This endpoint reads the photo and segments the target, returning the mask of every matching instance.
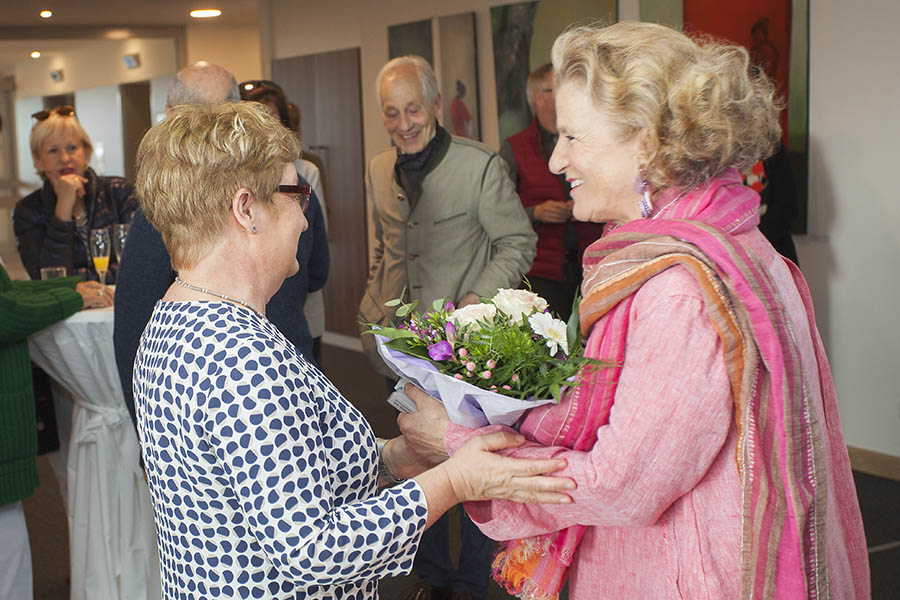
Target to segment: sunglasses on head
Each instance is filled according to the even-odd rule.
[[[269,89],[275,91],[280,94],[284,93],[281,87],[276,83],[270,80],[248,80],[239,84],[239,87],[241,94],[247,94],[262,89]]]
[[[64,105],[52,109],[39,111],[30,115],[39,122],[45,120],[55,113],[60,116],[73,116],[75,113],[75,108],[70,105]]]
[[[303,212],[305,213],[308,208],[310,200],[311,188],[307,185],[294,185],[280,184],[277,188],[277,192],[286,194],[292,196],[300,205]]]

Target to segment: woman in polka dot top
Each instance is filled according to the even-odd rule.
[[[297,273],[296,246],[306,224],[303,212],[307,199],[292,164],[299,152],[299,140],[257,104],[232,104],[215,107],[180,106],[146,135],[139,150],[137,188],[146,216],[161,233],[179,277],[157,305],[143,335],[135,363],[133,382],[141,443],[156,519],[164,598],[377,598],[377,579],[408,573],[423,530],[457,502],[497,498],[544,503],[570,502],[565,492],[575,486],[570,479],[544,476],[565,466],[561,460],[522,461],[495,455],[492,451],[521,444],[520,437],[500,432],[478,438],[448,461],[432,469],[408,450],[403,437],[379,445],[362,415],[304,358],[265,317],[265,304],[285,279]],[[391,480],[410,478],[378,493],[379,471]]]

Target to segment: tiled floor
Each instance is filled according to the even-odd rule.
[[[66,600],[68,596],[68,537],[65,516],[58,488],[45,458],[38,460],[42,482],[36,494],[24,502],[30,532],[35,580],[35,600]],[[856,483],[870,551],[873,599],[878,600],[894,600],[900,597],[900,482],[880,478],[855,472]],[[384,379],[371,369],[363,354],[325,345],[324,370],[345,396],[363,412],[379,436],[388,437],[397,434],[394,409],[384,402],[386,395]],[[380,589],[383,600],[395,600],[416,581],[412,576],[382,581]],[[500,600],[510,598],[498,586],[492,585],[488,600]]]

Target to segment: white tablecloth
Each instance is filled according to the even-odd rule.
[[[67,505],[70,539],[72,600],[154,600],[160,598],[159,566],[150,496],[138,459],[139,451],[137,438],[125,406],[115,362],[113,343],[113,308],[83,311],[28,338],[31,359],[71,394],[74,401],[67,471]]]

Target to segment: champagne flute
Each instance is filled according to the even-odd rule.
[[[109,265],[110,253],[111,248],[109,231],[105,228],[101,229],[95,229],[90,231],[90,248],[94,267],[99,277],[100,283],[105,284],[106,276]]]
[[[112,226],[112,231],[113,245],[118,263],[121,264],[125,242],[129,228],[129,224],[116,224]]]

